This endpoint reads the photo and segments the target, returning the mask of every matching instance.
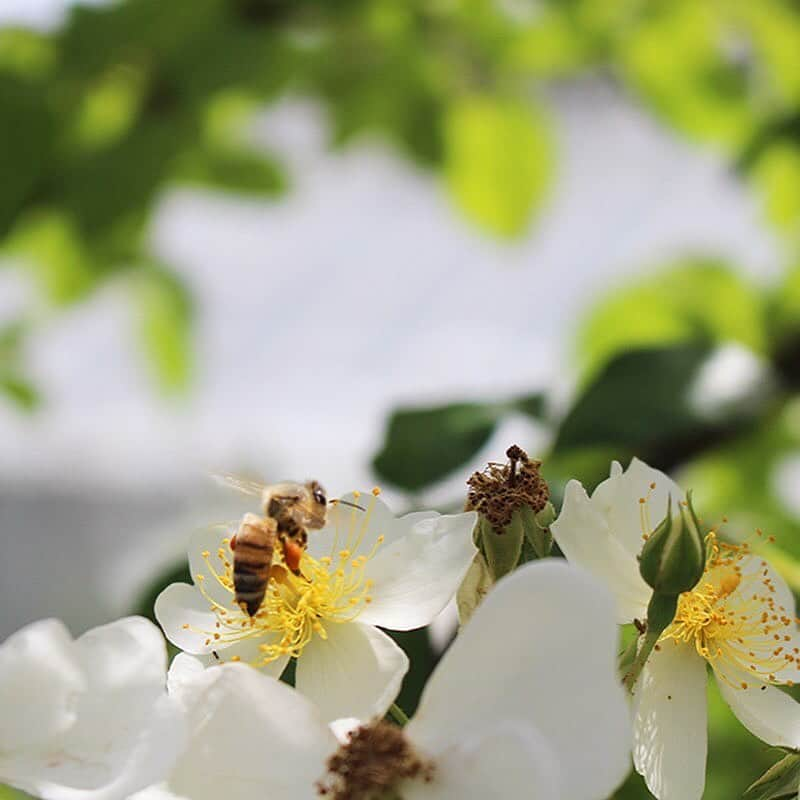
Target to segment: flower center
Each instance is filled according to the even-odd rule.
[[[432,762],[422,759],[415,751],[401,729],[384,721],[378,721],[361,727],[350,733],[348,740],[327,762],[327,775],[316,784],[317,794],[337,800],[400,800],[401,795],[397,792],[398,784],[404,780],[418,779],[428,782],[433,781],[434,767]]]
[[[336,517],[330,553],[317,559],[304,551],[299,565],[300,575],[296,575],[286,568],[280,543],[275,546],[267,592],[257,613],[251,617],[234,603],[233,556],[229,538],[223,538],[215,555],[206,550],[201,554],[208,571],[194,576],[195,583],[216,616],[213,630],[199,630],[186,623],[183,628],[204,634],[206,646],[217,644],[220,649],[247,641],[262,640],[258,646],[258,656],[250,662],[254,666],[264,666],[284,656],[298,657],[315,635],[327,639],[327,625],[354,621],[371,601],[370,592],[374,584],[366,575],[367,566],[384,540],[383,534],[377,537],[367,553],[358,553],[369,526],[373,502],[366,510],[354,509]],[[230,595],[229,603],[219,603],[205,585],[210,579]],[[241,660],[236,655],[231,661]]]
[[[712,664],[730,685],[747,689],[747,682],[732,683],[725,675],[725,665],[748,672],[761,682],[777,682],[776,673],[793,666],[800,671],[800,649],[788,645],[797,624],[784,606],[779,604],[774,597],[776,591],[766,561],[757,564],[748,544],[732,545],[720,542],[712,531],[707,537],[708,557],[703,577],[695,589],[680,596],[674,622],[663,632],[660,642],[668,640],[693,644],[700,655]],[[780,681],[792,685],[792,681],[782,677]]]
[[[540,474],[541,461],[531,460],[520,447],[513,445],[506,452],[509,462],[505,464],[491,463],[481,472],[475,472],[468,480],[469,492],[465,510],[474,510],[486,518],[497,532],[501,532],[511,521],[515,510],[527,505],[535,512],[542,511],[549,499],[549,487]]]

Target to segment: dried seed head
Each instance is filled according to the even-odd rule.
[[[395,791],[399,781],[417,779],[429,782],[433,779],[434,765],[417,755],[407,738],[399,727],[383,721],[378,721],[354,730],[347,741],[327,762],[328,773],[316,785],[318,794],[332,800],[387,800],[398,796]]]
[[[509,460],[506,464],[491,463],[481,472],[475,472],[468,480],[469,491],[465,510],[475,510],[489,521],[496,532],[500,533],[509,524],[516,509],[527,505],[536,513],[542,510],[549,500],[549,488],[540,473],[541,461],[531,460],[523,450],[516,445],[512,445],[505,453]]]

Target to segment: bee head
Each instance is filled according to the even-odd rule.
[[[324,527],[326,519],[327,506],[328,502],[326,493],[324,489],[318,481],[313,480],[306,483],[306,487],[310,501],[309,506],[309,518],[307,522],[308,528],[318,529]]]

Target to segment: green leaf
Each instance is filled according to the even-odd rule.
[[[774,765],[747,789],[742,800],[782,800],[790,798],[796,798],[800,784],[800,754],[790,753]]]
[[[748,74],[725,49],[724,31],[730,22],[724,19],[714,6],[689,0],[672,0],[668,3],[653,4],[653,12],[641,15],[641,23],[636,27],[624,26],[624,34],[619,36],[619,51],[617,59],[625,79],[662,115],[674,126],[704,140],[711,140],[735,150],[743,145],[752,134],[757,120],[756,111],[748,101]]]
[[[793,144],[785,141],[777,141],[762,152],[752,168],[751,178],[763,199],[765,213],[767,220],[779,228],[788,231],[795,230],[800,220],[800,149]]]
[[[67,216],[56,210],[43,210],[29,213],[20,220],[11,233],[6,243],[6,253],[22,258],[35,277],[45,295],[53,304],[68,304],[85,296],[94,283],[98,269],[80,234]]]
[[[29,199],[45,176],[50,165],[55,135],[55,122],[46,104],[46,100],[41,86],[0,73],[0,173],[2,180],[0,187],[0,237],[5,234],[25,207]]]
[[[191,374],[192,364],[191,333],[192,309],[190,298],[182,284],[166,270],[154,267],[146,270],[136,277],[134,295],[139,311],[140,333],[145,351],[161,386],[168,391],[174,392],[187,388]]]
[[[14,788],[6,785],[0,784],[0,800],[29,800],[30,796],[20,790]]]
[[[543,419],[545,415],[546,405],[545,395],[540,392],[527,395],[515,399],[509,404],[512,409],[532,418],[539,420]]]
[[[0,373],[0,391],[4,394],[16,405],[24,411],[33,411],[40,405],[41,399],[33,385],[21,377],[15,374],[6,374]]]
[[[581,360],[587,374],[596,371],[618,352],[640,346],[673,343],[700,338],[710,341],[736,341],[760,354],[767,350],[767,338],[765,302],[759,291],[722,262],[711,259],[688,259],[656,270],[656,274],[634,284],[615,291],[600,302],[581,326],[578,341]]]
[[[235,193],[273,196],[284,190],[286,183],[284,174],[276,163],[265,155],[251,150],[236,150],[232,148],[204,147],[187,153],[180,159],[173,176],[177,181],[205,185]]]
[[[691,405],[691,391],[700,371],[715,352],[709,345],[688,343],[673,346],[636,349],[617,355],[583,391],[562,422],[555,443],[555,452],[590,446],[609,445],[627,449],[644,457],[655,451],[665,457],[664,452],[678,453],[683,445],[689,446],[730,426],[742,423],[751,416],[752,409],[730,410],[723,419],[712,421],[702,416]]]
[[[487,96],[471,96],[457,101],[448,110],[444,124],[445,156],[444,170],[447,185],[454,200],[467,216],[493,233],[505,236],[521,235],[527,229],[533,212],[541,203],[550,178],[551,147],[549,133],[541,113],[529,104]]]
[[[382,478],[407,490],[418,490],[443,478],[473,457],[487,442],[493,432],[500,413],[497,406],[490,404],[461,403],[441,407],[397,410],[390,418],[383,448],[374,459],[373,466]]]

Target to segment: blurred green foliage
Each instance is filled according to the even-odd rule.
[[[191,379],[191,298],[179,290],[165,263],[154,272],[147,227],[156,201],[165,188],[180,183],[272,199],[287,188],[287,178],[273,156],[250,145],[243,133],[252,112],[291,93],[317,98],[330,113],[332,146],[343,146],[365,132],[382,136],[421,165],[439,171],[453,201],[475,224],[496,235],[513,236],[527,232],[557,173],[558,144],[544,98],[555,81],[594,75],[615,81],[678,131],[721,149],[762,196],[765,218],[793,243],[800,214],[800,11],[792,0],[735,0],[725,3],[672,0],[549,0],[534,4],[488,0],[350,0],[334,4],[313,0],[123,0],[106,6],[73,8],[62,28],[50,34],[0,28],[0,250],[30,272],[51,308],[79,301],[110,278],[130,286],[133,308],[142,314],[141,340],[163,388],[180,391]],[[752,324],[754,312],[743,295],[740,314],[718,312],[732,301],[674,309],[662,305],[658,324],[627,316],[626,334],[645,326],[650,340],[668,331],[678,339],[690,324],[737,328],[734,336],[759,350]],[[0,385],[10,397],[29,409],[37,400],[21,365],[1,366]],[[721,271],[707,268],[708,290],[738,291]],[[629,298],[647,317],[648,295],[659,288],[643,286],[639,299]],[[597,358],[610,341],[600,336],[586,357]]]

